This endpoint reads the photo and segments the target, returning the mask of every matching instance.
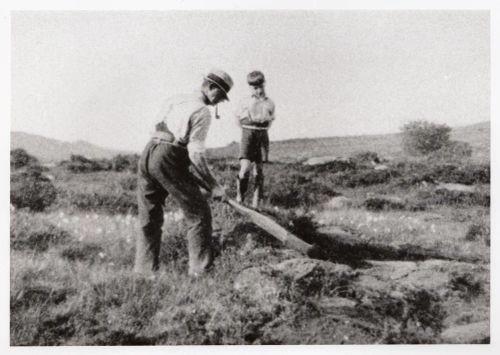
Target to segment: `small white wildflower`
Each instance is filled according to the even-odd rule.
[[[62,211],[60,212],[59,213],[59,217],[62,218],[64,217],[64,212]]]
[[[105,258],[106,254],[102,252],[101,251],[98,255],[101,259]]]

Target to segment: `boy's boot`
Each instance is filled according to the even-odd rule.
[[[255,177],[255,187],[253,197],[252,206],[255,210],[256,209],[258,208],[261,201],[262,200],[264,191],[263,192],[264,184],[264,178],[263,173],[259,174]]]
[[[238,174],[237,179],[237,194],[236,201],[239,203],[243,203],[244,201],[245,194],[248,188],[249,177],[245,176],[244,178],[240,178]]]

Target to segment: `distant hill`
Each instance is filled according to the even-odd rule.
[[[11,149],[22,148],[26,150],[30,154],[36,157],[43,163],[56,162],[69,159],[71,154],[82,155],[89,158],[111,158],[118,154],[127,152],[109,149],[97,146],[81,140],[74,142],[67,142],[27,133],[14,131],[16,132],[11,132]]]
[[[275,161],[290,162],[320,156],[348,156],[361,151],[373,151],[384,157],[391,157],[395,158],[403,155],[401,144],[401,134],[370,135],[337,137],[295,139],[271,142],[271,151],[270,158]],[[41,162],[56,162],[68,159],[71,154],[83,155],[89,158],[111,158],[118,154],[126,154],[130,152],[109,149],[97,146],[84,141],[67,142],[22,132],[11,132],[11,149],[23,148],[30,154],[36,156]],[[452,130],[451,139],[467,142],[472,146],[474,159],[480,161],[489,161],[490,151],[490,122],[488,121],[466,126],[456,127]],[[237,157],[239,152],[239,144],[235,142],[225,147],[209,149],[209,156],[214,158]]]
[[[367,151],[373,151],[384,157],[391,157],[396,158],[403,155],[400,132],[395,134],[351,136],[337,137],[296,139],[271,142],[271,147],[270,160],[288,162],[306,159],[311,157],[326,156],[350,156],[356,152]],[[490,149],[490,121],[470,125],[452,128],[451,139],[467,142],[473,147],[473,158],[478,161],[489,161]],[[225,147],[212,149],[209,152],[211,157],[217,158],[228,157],[237,157],[239,150],[239,144],[235,142]]]

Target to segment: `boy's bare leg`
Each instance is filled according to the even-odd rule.
[[[246,191],[247,191],[248,187],[249,175],[251,168],[251,161],[248,159],[240,159],[240,170],[237,179],[237,199],[236,197],[237,202],[242,203],[243,203]]]
[[[252,204],[253,209],[254,208],[258,208],[261,201],[263,197],[264,179],[263,170],[263,163],[256,163],[254,168],[255,186]]]

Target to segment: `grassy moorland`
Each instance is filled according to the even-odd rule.
[[[277,161],[292,162],[303,160],[311,157],[324,156],[332,156],[344,157],[353,155],[357,152],[370,151],[376,152],[383,157],[392,158],[406,158],[401,148],[401,133],[395,134],[372,135],[358,136],[317,138],[313,139],[295,139],[271,142],[271,146],[272,158]],[[490,122],[482,122],[476,124],[454,128],[451,132],[451,139],[469,143],[473,149],[472,158],[477,162],[489,163],[490,159]],[[239,148],[238,144],[234,143],[226,147],[213,149],[211,152],[214,158],[222,158],[237,157]]]
[[[71,173],[59,166],[45,172],[53,177],[58,198],[43,213],[20,209],[11,209],[11,248],[10,333],[11,345],[303,344],[345,344],[487,342],[490,334],[483,329],[489,318],[490,202],[488,154],[478,144],[472,157],[455,161],[407,158],[400,152],[378,169],[354,150],[339,153],[330,148],[329,155],[352,156],[351,166],[330,165],[307,166],[296,162],[274,162],[266,165],[267,191],[263,211],[301,238],[319,246],[319,253],[308,258],[283,247],[265,232],[254,226],[225,204],[212,202],[214,221],[214,245],[218,252],[215,267],[204,279],[195,280],[188,278],[183,215],[171,201],[167,201],[161,258],[161,271],[156,278],[140,278],[131,273],[137,227],[134,174],[122,172]],[[211,161],[216,174],[234,196],[234,177],[238,168],[233,158],[220,157]],[[443,188],[443,184],[458,184],[469,188],[460,190]],[[369,147],[382,158],[388,153],[380,142],[380,149]],[[345,146],[363,147],[360,141]]]

